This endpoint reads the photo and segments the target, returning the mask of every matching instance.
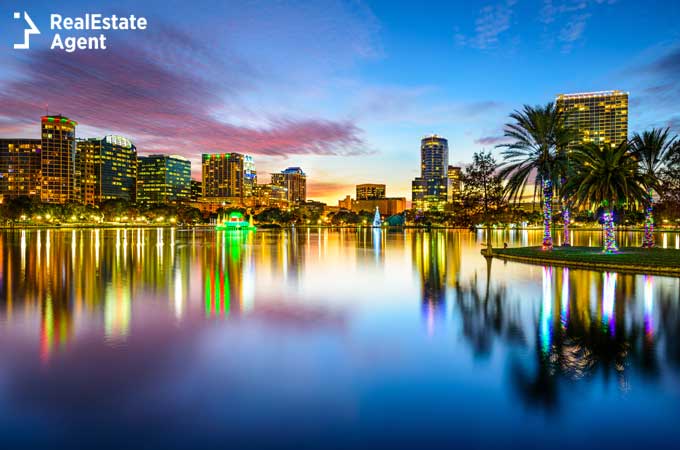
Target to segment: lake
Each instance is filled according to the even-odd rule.
[[[336,229],[264,230],[254,232],[160,229],[69,229],[0,231],[0,445],[5,448],[329,448],[446,446],[452,448],[564,447],[599,448],[660,447],[680,437],[680,279],[544,267],[493,260],[490,264],[480,254],[483,233],[457,230],[403,231]],[[496,245],[539,245],[540,231],[495,232]],[[600,233],[574,231],[575,245],[599,245]],[[659,234],[659,245],[680,248],[680,234]],[[641,234],[630,232],[619,235],[621,245],[640,245]]]

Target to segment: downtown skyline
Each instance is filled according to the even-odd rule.
[[[672,23],[679,6],[673,2],[656,2],[654,9],[630,1],[528,2],[511,0],[460,5],[417,6],[382,3],[231,3],[223,7],[217,1],[198,11],[184,4],[162,9],[163,3],[150,1],[142,6],[127,1],[99,6],[101,13],[118,11],[149,17],[148,31],[110,36],[110,47],[104,52],[65,53],[47,50],[49,43],[47,13],[54,12],[46,1],[24,6],[44,33],[35,37],[30,51],[11,51],[11,44],[23,26],[10,20],[14,5],[0,7],[0,17],[5,17],[8,30],[3,42],[10,50],[0,54],[0,136],[38,138],[34,123],[48,105],[50,114],[61,113],[80,122],[79,136],[123,135],[132,139],[141,155],[160,153],[179,154],[191,160],[195,178],[199,178],[201,153],[236,152],[253,155],[261,173],[276,172],[280,167],[301,166],[309,176],[308,197],[332,205],[363,182],[387,183],[392,195],[410,198],[411,180],[419,175],[419,140],[432,132],[449,139],[449,164],[467,164],[473,152],[502,142],[502,128],[509,112],[526,104],[544,104],[563,93],[617,89],[630,92],[629,134],[653,126],[669,126],[676,132],[680,130],[679,89],[672,81],[680,66],[679,36]],[[79,15],[89,11],[84,1],[59,6],[59,13]],[[450,18],[433,25],[432,17]],[[208,29],[208,37],[194,29]],[[633,28],[640,33],[621,32]]]

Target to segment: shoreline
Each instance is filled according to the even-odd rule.
[[[199,229],[214,228],[215,224],[200,224],[188,225],[164,223],[157,224],[102,223],[98,224],[66,223],[64,224],[30,224],[0,225],[0,230],[58,229],[88,229],[105,228],[109,229],[122,228],[195,228]],[[304,224],[296,226],[264,223],[265,224],[257,224],[258,229],[264,230],[281,229],[315,229],[319,228],[330,229],[340,228],[367,229],[375,228],[368,225],[318,225]],[[393,231],[409,229],[426,231],[433,230],[464,230],[472,232],[487,231],[483,227],[471,229],[467,227],[447,226],[428,226],[405,225],[403,226],[384,226],[379,229]],[[543,227],[528,227],[500,228],[492,228],[492,232],[533,231],[542,231]],[[581,227],[569,229],[572,232],[602,232],[602,227]],[[680,228],[667,228],[656,227],[654,233],[680,233]],[[633,232],[644,232],[644,227],[618,228],[616,233]]]
[[[617,273],[659,275],[663,276],[680,277],[680,250],[655,248],[651,249],[644,249],[636,247],[624,247],[614,254],[603,254],[600,247],[556,247],[551,251],[544,251],[539,247],[512,247],[505,249],[493,249],[492,257],[505,261],[544,266],[545,265],[597,271],[612,271]]]

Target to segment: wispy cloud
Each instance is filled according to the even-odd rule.
[[[492,136],[484,136],[477,139],[473,143],[484,146],[495,146],[501,144],[507,143],[510,141],[507,137],[500,135],[496,135]]]
[[[517,2],[516,0],[505,0],[505,1],[483,7],[479,12],[478,16],[475,21],[474,34],[469,36],[457,31],[454,36],[456,43],[461,46],[467,46],[479,49],[487,49],[496,47],[499,43],[500,35],[510,29],[513,13],[513,8]]]
[[[617,0],[544,0],[539,16],[538,20],[544,24],[544,41],[548,47],[553,47],[557,44],[562,52],[567,53],[571,51],[578,42],[584,39],[587,25],[593,14],[590,12],[594,6],[615,4]]]
[[[361,153],[363,149],[362,133],[356,124],[348,120],[336,120],[287,114],[268,118],[266,126],[252,127],[231,124],[217,119],[220,111],[227,105],[238,100],[240,95],[253,89],[260,75],[247,63],[236,58],[216,77],[207,61],[219,61],[209,50],[182,32],[166,28],[154,41],[154,48],[145,48],[118,42],[108,50],[106,58],[94,52],[66,54],[38,49],[18,62],[18,71],[23,76],[5,84],[0,91],[0,116],[5,118],[0,124],[5,131],[14,129],[19,124],[35,124],[48,104],[51,112],[64,114],[95,129],[128,135],[134,139],[142,152],[170,151],[188,156],[211,150],[237,150],[266,155],[319,154],[324,155]]]
[[[655,47],[644,52],[631,62],[630,66],[622,71],[617,75],[631,90],[631,116],[637,129],[645,129],[651,127],[671,127],[676,131],[680,131],[680,117],[678,113],[678,106],[680,102],[680,85],[677,80],[680,79],[680,46],[677,42],[673,44]]]

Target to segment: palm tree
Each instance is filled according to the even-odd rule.
[[[540,185],[543,203],[544,234],[543,249],[550,250],[553,246],[551,233],[553,188],[560,184],[566,169],[566,146],[571,138],[571,134],[565,131],[564,116],[551,102],[543,106],[532,107],[525,104],[521,111],[515,111],[509,116],[514,122],[505,125],[504,135],[512,140],[512,143],[498,145],[506,149],[501,153],[506,161],[500,173],[502,177],[507,179],[506,194],[511,201],[517,202],[522,196],[530,180],[534,182],[534,199]]]
[[[644,184],[647,191],[643,245],[646,249],[654,247],[654,240],[653,197],[654,191],[658,192],[660,184],[660,175],[662,171],[668,164],[674,153],[674,146],[676,142],[677,136],[671,137],[669,128],[663,129],[655,128],[649,131],[645,131],[641,134],[636,133],[631,140],[631,146],[639,162],[641,171],[644,177]]]
[[[566,183],[571,174],[571,166],[569,156],[569,144],[572,143],[578,134],[575,130],[569,127],[562,121],[555,129],[555,145],[558,156],[556,169],[558,172],[560,182],[558,186],[559,196],[562,206],[563,232],[564,235],[563,246],[571,246],[570,233],[570,223],[571,201],[565,189]]]
[[[622,206],[630,202],[644,200],[646,196],[643,177],[636,156],[631,149],[628,142],[624,141],[618,146],[605,145],[601,147],[591,143],[576,147],[571,156],[573,167],[573,172],[565,187],[566,192],[573,197],[576,205],[594,209],[602,207],[605,232],[603,252],[612,253],[617,251],[614,227],[613,207]]]

